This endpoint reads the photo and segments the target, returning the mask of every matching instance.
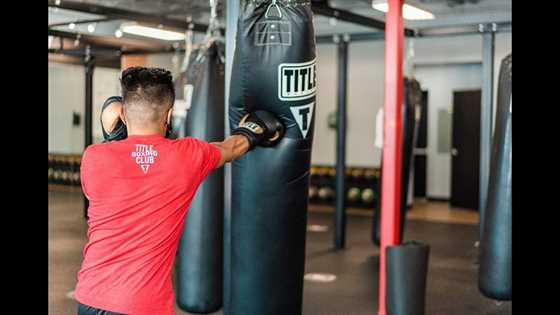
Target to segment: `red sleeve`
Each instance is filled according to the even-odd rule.
[[[216,146],[204,141],[194,138],[190,138],[192,146],[191,148],[200,156],[199,162],[200,181],[204,180],[209,173],[215,169],[218,165],[220,161],[221,157],[221,152]]]

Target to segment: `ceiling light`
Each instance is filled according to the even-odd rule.
[[[122,25],[122,32],[140,36],[154,38],[162,40],[171,41],[177,41],[185,39],[185,34],[158,28],[149,27],[135,24],[131,24],[127,25]]]
[[[89,24],[87,28],[88,32],[92,33],[94,32],[96,27],[95,24],[96,23],[92,23],[90,24]]]
[[[123,36],[123,32],[119,29],[117,29],[114,34],[115,34],[115,37],[120,38]]]
[[[426,20],[433,19],[436,17],[430,12],[405,3],[402,10],[403,18],[407,20]],[[388,12],[388,5],[386,1],[377,2],[372,2],[372,7],[377,10],[386,13]]]
[[[70,30],[74,30],[76,25],[75,23],[70,23],[68,26],[68,27]]]
[[[304,277],[305,280],[313,282],[326,283],[335,281],[337,279],[336,275],[332,274],[320,273],[306,273]]]

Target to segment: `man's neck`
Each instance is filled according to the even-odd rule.
[[[160,135],[164,136],[166,134],[160,129],[139,129],[129,128],[128,133],[129,136],[141,136],[156,135]]]

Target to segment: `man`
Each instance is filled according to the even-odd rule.
[[[123,71],[121,81],[123,97],[121,106],[118,98],[106,101],[101,119],[107,143],[91,145],[84,151],[81,167],[82,190],[89,200],[88,241],[83,251],[84,257],[75,292],[75,296],[79,304],[78,315],[94,314],[99,315],[121,314],[136,315],[166,315],[174,313],[174,300],[171,275],[176,251],[182,231],[187,210],[198,186],[211,171],[238,158],[259,144],[278,141],[283,132],[283,126],[273,115],[262,111],[247,114],[241,126],[233,131],[231,136],[219,143],[209,143],[189,137],[175,140],[167,139],[175,95],[171,73],[162,69],[135,67]]]

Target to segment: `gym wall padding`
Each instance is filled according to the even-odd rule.
[[[302,313],[302,304],[309,178],[314,119],[316,78],[315,65],[316,56],[313,17],[309,1],[297,0],[277,0],[277,7],[270,1],[241,1],[231,82],[230,107],[230,127],[235,127],[245,113],[256,110],[266,110],[277,116],[286,128],[286,136],[273,148],[258,147],[234,162],[232,166],[232,205],[230,222],[225,222],[230,232],[230,247],[224,263],[229,264],[224,297],[224,315],[264,314],[269,315],[296,315]]]
[[[498,99],[494,134],[493,139],[488,193],[482,237],[480,246],[479,289],[487,297],[498,300],[511,300],[512,296],[512,55],[510,54],[502,60],[498,88]]]
[[[177,284],[177,302],[181,309],[194,313],[213,313],[222,307],[223,257],[223,230],[224,184],[223,169],[213,171],[200,186],[190,206],[181,240],[179,245],[176,268]],[[178,136],[190,136],[210,142],[223,141],[224,133],[224,46],[220,41],[210,41],[191,52],[189,66],[184,77],[184,84],[192,85],[192,105],[187,116],[184,126],[184,135]]]
[[[426,244],[412,241],[396,246],[389,246],[386,250],[386,267],[387,280],[386,287],[386,309],[388,315],[425,315],[425,305],[426,287],[430,247]]]

